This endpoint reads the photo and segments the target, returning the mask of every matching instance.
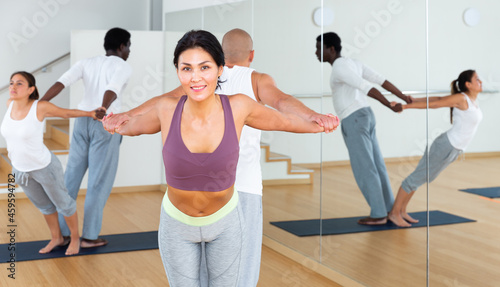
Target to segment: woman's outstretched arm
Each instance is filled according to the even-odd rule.
[[[429,98],[429,108],[434,109],[446,107],[452,107],[462,109],[467,109],[467,102],[463,94],[455,94],[443,97],[435,97]],[[415,101],[402,107],[405,109],[423,109],[427,108],[427,101],[425,100],[420,101],[414,100]],[[425,99],[424,97],[419,99]]]
[[[103,108],[99,108],[95,110],[91,111],[86,111],[75,109],[67,109],[59,107],[47,101],[39,101],[37,108],[37,116],[40,121],[48,117],[58,117],[68,119],[66,118],[85,117],[91,117],[96,119],[97,113],[104,114],[106,110]]]
[[[155,107],[143,114],[131,117],[126,121],[119,126],[115,128],[114,132],[110,131],[108,132],[112,133],[116,132],[122,135],[131,136],[136,136],[144,134],[154,134],[161,131],[161,125],[157,107]],[[112,116],[112,114],[111,114],[101,120],[105,126],[108,117]]]

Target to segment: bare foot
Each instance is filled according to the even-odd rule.
[[[358,224],[365,225],[383,225],[387,223],[387,217],[376,218],[366,217],[367,218],[362,218],[357,221]]]
[[[80,240],[78,239],[74,240],[71,240],[71,241],[65,253],[65,255],[74,255],[79,253],[80,245]]]
[[[400,227],[409,227],[412,225],[405,221],[401,215],[402,214],[397,214],[389,213],[388,218],[388,219],[396,225]]]
[[[103,246],[109,243],[108,242],[108,241],[104,239],[100,238],[93,240],[82,238],[81,241],[81,245],[80,243],[81,248],[89,248]]]
[[[43,248],[39,250],[39,253],[44,254],[51,252],[55,247],[60,246],[63,244],[64,244],[64,240],[62,236],[59,238],[55,239],[51,239],[47,245]]]
[[[411,217],[408,213],[405,212],[400,215],[404,218],[402,219],[404,219],[409,222],[412,223],[417,223],[420,221],[417,219],[415,219]]]

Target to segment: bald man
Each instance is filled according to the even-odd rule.
[[[257,72],[249,67],[254,58],[253,41],[248,33],[240,29],[233,29],[224,35],[222,43],[226,63],[221,79],[222,83],[220,88],[215,92],[228,95],[244,94],[258,102],[272,107],[284,113],[292,113],[317,123],[325,128],[325,132],[331,132],[339,125],[338,118],[332,115],[321,115],[308,108],[298,100],[278,89],[272,77],[266,74]],[[258,281],[260,268],[262,240],[262,178],[260,162],[260,143],[261,131],[244,125],[240,138],[240,152],[236,175],[235,189],[239,192],[240,204],[244,218],[245,225],[243,236],[244,240],[242,248],[239,281],[242,287],[256,286]],[[114,115],[106,122],[105,129],[112,132],[122,123],[131,117],[145,113],[156,104],[160,97],[169,96],[184,96],[184,91],[180,87],[170,92],[151,99],[140,106],[126,113]]]

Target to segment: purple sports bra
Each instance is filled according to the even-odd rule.
[[[165,141],[162,153],[164,162],[167,184],[178,189],[192,191],[221,191],[230,187],[234,184],[237,164],[239,155],[239,145],[229,100],[226,95],[219,95],[224,112],[225,127],[223,137],[218,147],[211,153],[191,153],[185,145],[182,139],[180,128],[182,111],[188,96],[183,95],[179,101],[174,112],[169,132]]]

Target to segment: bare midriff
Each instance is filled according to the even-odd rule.
[[[211,191],[188,191],[174,188],[168,185],[167,194],[170,202],[179,210],[185,214],[194,217],[201,217],[210,215],[216,212],[229,202],[232,197],[234,190],[234,185],[227,189],[220,191],[213,192]]]

